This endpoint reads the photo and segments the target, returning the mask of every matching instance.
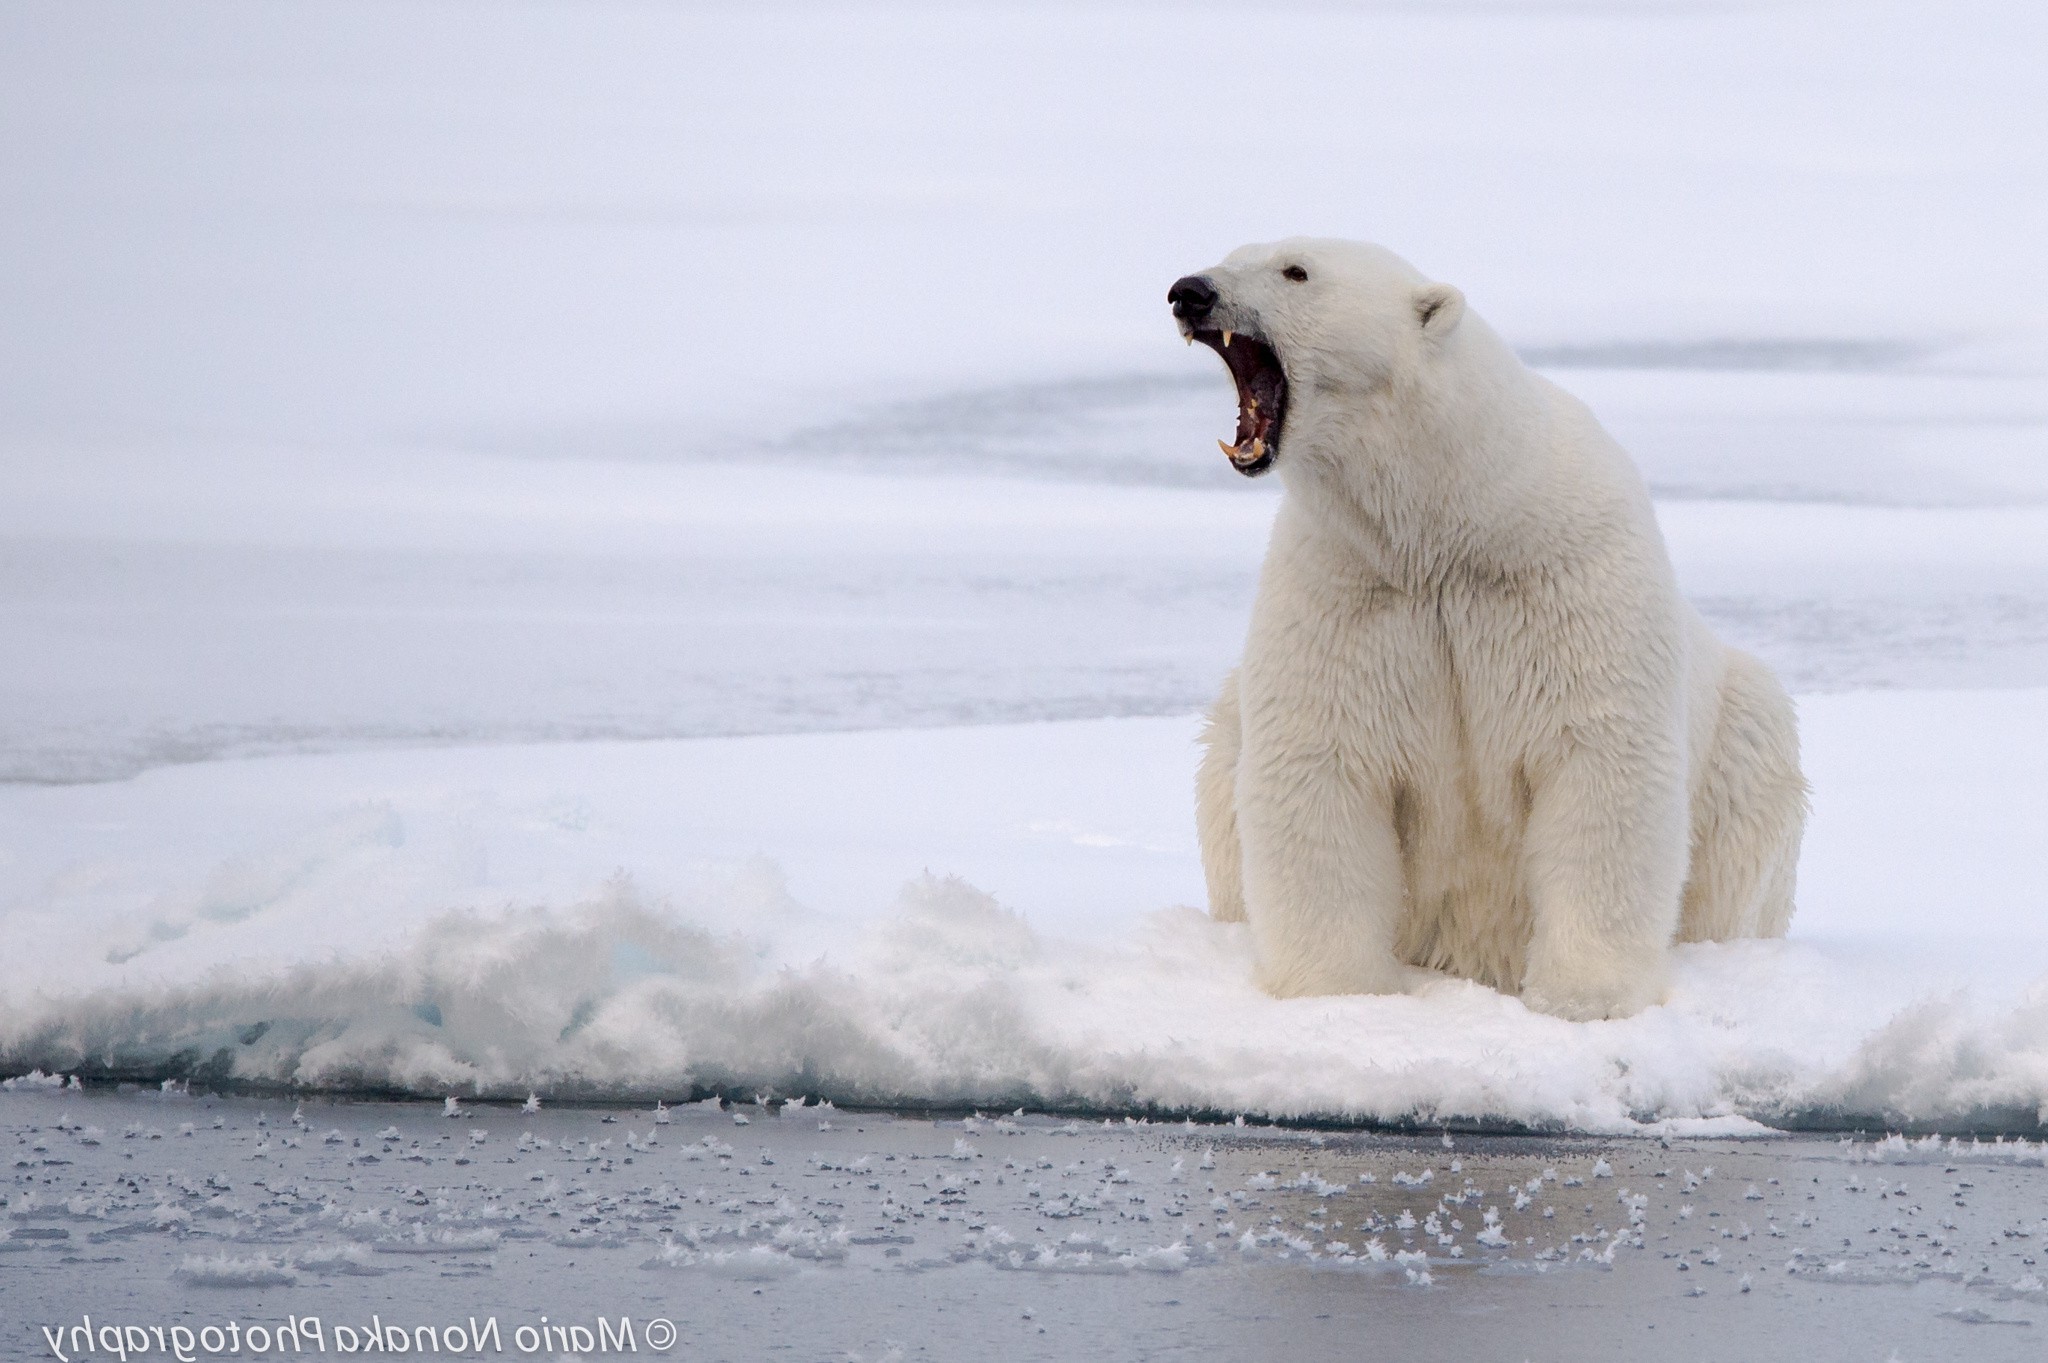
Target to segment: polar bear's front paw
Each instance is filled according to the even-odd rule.
[[[1576,1022],[1625,1018],[1663,1000],[1664,991],[1660,977],[1653,971],[1645,976],[1618,975],[1613,977],[1529,978],[1521,992],[1522,1002],[1532,1010]]]
[[[1298,963],[1284,968],[1263,962],[1256,972],[1256,982],[1263,991],[1278,999],[1351,994],[1398,994],[1406,992],[1411,984],[1408,971],[1389,954],[1383,962],[1357,962],[1341,963],[1327,959]]]

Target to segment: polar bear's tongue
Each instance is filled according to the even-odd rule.
[[[1287,396],[1285,375],[1275,350],[1261,340],[1241,333],[1215,333],[1200,337],[1220,354],[1228,367],[1237,386],[1239,408],[1235,443],[1218,443],[1238,471],[1250,477],[1266,471],[1277,454]]]

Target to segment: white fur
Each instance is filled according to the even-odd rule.
[[[1210,323],[1265,338],[1280,354],[1290,393],[1275,469],[1285,485],[1242,662],[1213,709],[1198,784],[1198,818],[1213,915],[1250,923],[1262,986],[1280,996],[1402,990],[1415,966],[1471,977],[1568,1019],[1619,1018],[1662,1000],[1672,942],[1783,935],[1791,916],[1794,869],[1806,808],[1791,701],[1760,661],[1721,644],[1680,596],[1643,481],[1584,405],[1528,369],[1451,287],[1432,283],[1382,247],[1300,239],[1240,249],[1207,275],[1221,295]]]

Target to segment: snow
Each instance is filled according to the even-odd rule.
[[[2034,775],[2048,760],[2048,691],[1808,696],[1801,707],[1817,804],[1793,939],[1681,948],[1670,1002],[1623,1022],[1569,1025],[1469,982],[1424,977],[1404,996],[1273,1001],[1252,987],[1246,934],[1205,918],[1191,827],[1192,720],[1167,719],[619,744],[545,745],[270,758],[163,768],[126,783],[0,791],[0,828],[43,897],[0,918],[9,999],[0,1044],[10,1065],[382,1088],[455,1098],[747,1091],[819,1095],[844,1103],[1054,1107],[1384,1120],[1488,1120],[1592,1132],[1740,1134],[1781,1122],[2033,1123],[2048,1099],[2048,1014],[2039,995],[2048,952],[2035,907],[2048,856],[2033,836],[2048,808]],[[204,831],[228,828],[241,848],[224,862]]]
[[[1466,283],[1510,333],[1543,345],[1825,339],[2008,349],[2039,325],[2047,284],[2033,232],[2047,162],[2028,121],[2040,12],[2011,0],[1937,14],[1907,2],[1717,10],[1663,2],[1470,9],[868,5],[767,12],[697,6],[319,4],[289,19],[232,0],[173,16],[130,5],[115,32],[33,7],[6,15],[0,84],[18,140],[4,246],[25,269],[0,369],[18,428],[328,440],[478,440],[695,454],[839,418],[861,400],[925,397],[1036,378],[1179,372],[1158,345],[1164,284],[1236,243],[1324,225],[1406,244],[1428,267]],[[1262,91],[1259,119],[1190,80],[1189,53],[1229,52],[1234,88]]]
[[[1761,518],[1787,571],[1703,572],[1694,588],[1721,629],[1771,655],[1799,690],[2048,684],[2048,594],[2040,566],[2048,280],[2037,244],[2048,175],[2033,94],[2039,6],[1870,4],[1292,7],[830,6],[306,4],[289,21],[240,0],[208,0],[172,15],[125,3],[111,31],[59,8],[0,13],[1,257],[14,263],[0,335],[0,779],[106,780],[173,760],[400,744],[665,737],[1188,713],[1211,691],[1241,631],[1267,499],[1209,458],[1230,402],[1212,357],[1173,345],[1163,288],[1241,241],[1308,229],[1380,238],[1465,288],[1484,315],[1596,405],[1669,503],[1714,498]],[[1982,579],[1860,570],[1910,533],[1893,510],[1943,507],[1923,537],[1987,565]],[[1230,51],[1233,88],[1262,91],[1257,119],[1192,89],[1187,52]],[[1806,536],[1858,551],[1813,574]]]
[[[2032,1130],[2048,1105],[2048,930],[2040,918],[2048,733],[2048,274],[2037,246],[2048,159],[2035,132],[2039,7],[1791,4],[1328,8],[417,6],[208,2],[102,24],[50,7],[0,11],[0,257],[10,261],[0,367],[0,1055],[11,1099],[66,1100],[32,1071],[402,1089],[440,1102],[742,1090],[879,1102],[1417,1121],[1474,1119],[1606,1133],[1754,1136],[1765,1124],[1859,1122]],[[1684,584],[1720,631],[1765,656],[1799,693],[1815,806],[1791,940],[1681,950],[1670,1002],[1629,1021],[1572,1027],[1453,980],[1383,999],[1269,1000],[1250,988],[1243,933],[1205,921],[1189,811],[1193,716],[1237,651],[1274,492],[1230,476],[1209,451],[1229,408],[1214,362],[1171,343],[1163,286],[1242,240],[1305,229],[1378,237],[1458,284],[1532,360],[1590,402],[1642,463]],[[781,1272],[787,1247],[677,1249],[727,1273]],[[1211,50],[1260,104],[1200,96],[1186,54]],[[192,1283],[295,1268],[234,1260],[191,1267]],[[1100,1271],[1127,1252],[1066,1247],[1048,1263]]]
[[[222,1253],[214,1256],[187,1256],[175,1275],[192,1286],[225,1288],[295,1284],[299,1280],[292,1269],[264,1254],[242,1257]]]

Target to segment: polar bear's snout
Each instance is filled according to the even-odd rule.
[[[1278,455],[1287,399],[1287,379],[1278,353],[1257,327],[1241,319],[1209,276],[1191,275],[1178,279],[1168,291],[1168,301],[1185,339],[1191,344],[1200,341],[1221,355],[1237,388],[1239,410],[1234,442],[1217,442],[1236,470],[1249,478],[1266,472]]]
[[[1199,325],[1213,308],[1219,296],[1217,291],[1209,280],[1200,276],[1184,276],[1171,287],[1167,296],[1175,317],[1191,325]]]

